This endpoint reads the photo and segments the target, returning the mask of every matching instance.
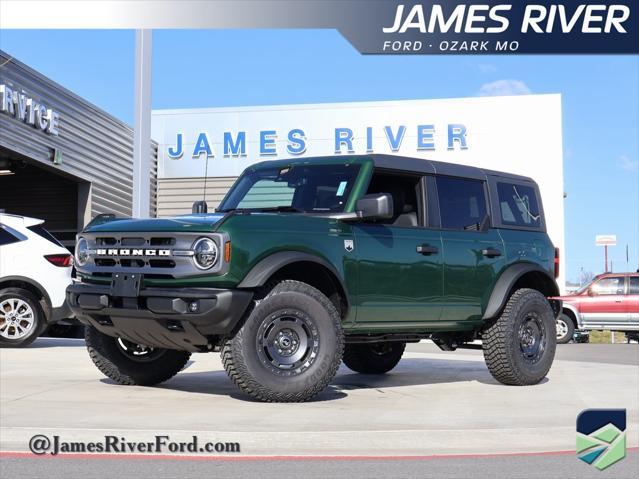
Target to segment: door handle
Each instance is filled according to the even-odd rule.
[[[483,255],[490,258],[497,257],[501,256],[502,252],[494,248],[488,248],[482,250],[482,255]]]
[[[427,244],[422,244],[417,246],[416,251],[421,254],[424,255],[428,255],[437,254],[439,250],[438,249],[437,247],[434,247]]]

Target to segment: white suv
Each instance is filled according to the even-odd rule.
[[[42,226],[43,220],[7,214],[0,212],[0,347],[22,347],[28,345],[38,337],[50,323],[72,316],[65,299],[65,289],[72,281],[72,255]]]

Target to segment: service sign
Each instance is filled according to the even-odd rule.
[[[48,134],[59,136],[59,114],[53,110],[35,100],[19,89],[4,84],[0,84],[0,112],[12,117]]]

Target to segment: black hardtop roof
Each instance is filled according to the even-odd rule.
[[[536,183],[530,178],[514,174],[485,169],[477,167],[444,162],[434,161],[426,159],[384,154],[368,154],[366,155],[340,155],[321,157],[309,157],[267,161],[256,164],[248,168],[259,167],[274,167],[294,164],[320,162],[325,162],[334,164],[359,163],[368,159],[372,160],[376,167],[385,169],[427,174],[439,174],[449,176],[463,177],[484,180],[489,176],[497,177],[525,182]]]
[[[521,181],[534,182],[530,178],[514,174],[485,169],[477,167],[452,163],[442,162],[425,159],[382,154],[372,154],[368,155],[373,161],[376,167],[387,169],[398,170],[430,174],[439,174],[449,176],[465,177],[477,179],[486,179],[487,176],[494,176]]]

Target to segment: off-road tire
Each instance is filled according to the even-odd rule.
[[[515,291],[509,299],[501,315],[487,326],[482,333],[483,350],[486,364],[493,377],[500,382],[507,385],[531,385],[539,383],[547,374],[553,362],[556,346],[556,339],[555,318],[551,307],[544,295],[537,291],[532,289],[523,288]],[[526,360],[520,340],[520,327],[531,318],[537,321],[545,328],[545,341],[543,351],[538,360],[533,363]]]
[[[563,336],[557,338],[557,344],[565,344],[571,341],[573,337],[575,329],[574,321],[567,315],[562,312],[556,320],[557,324],[557,330],[559,335],[560,327],[559,329],[560,323],[565,324],[566,332]]]
[[[0,303],[11,298],[15,298],[24,301],[33,310],[34,322],[29,333],[24,337],[17,339],[11,339],[0,336],[0,348],[22,348],[31,344],[43,332],[47,325],[43,309],[37,297],[29,291],[21,288],[12,287],[0,290]]]
[[[117,343],[117,339],[102,333],[93,327],[86,326],[85,340],[90,357],[98,369],[106,376],[121,385],[133,385],[152,386],[166,381],[181,371],[189,360],[190,352],[165,349],[156,349],[159,354],[156,358],[143,361],[130,359],[120,348]]]
[[[336,373],[341,362],[344,348],[344,340],[340,316],[333,303],[317,289],[305,283],[291,280],[285,280],[275,285],[262,299],[258,300],[242,326],[236,334],[225,342],[221,352],[222,362],[230,378],[243,392],[256,399],[266,402],[301,402],[310,400],[326,388]],[[287,314],[310,319],[315,326],[314,332],[318,339],[315,355],[307,368],[301,367],[288,376],[286,370],[282,373],[268,361],[265,361],[263,352],[267,346],[260,347],[259,342],[264,326],[271,323],[275,317],[287,317]]]
[[[403,342],[389,342],[385,343],[357,344],[347,344],[344,351],[343,362],[348,368],[356,372],[364,374],[383,374],[392,370],[400,361],[404,352],[406,344]]]

